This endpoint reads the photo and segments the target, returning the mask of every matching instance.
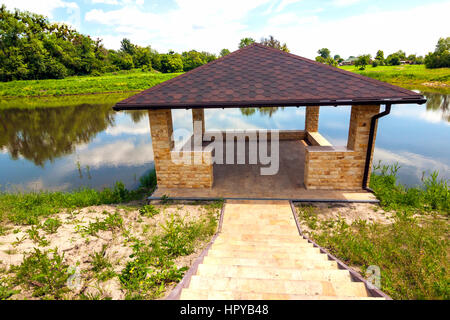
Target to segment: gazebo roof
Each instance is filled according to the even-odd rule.
[[[423,96],[415,92],[314,61],[259,44],[252,44],[214,61],[143,91],[120,102],[113,106],[115,110],[174,108],[254,107],[273,106],[343,105],[422,103],[426,101]]]

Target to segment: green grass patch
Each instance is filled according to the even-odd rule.
[[[0,192],[0,222],[10,221],[16,224],[27,224],[29,225],[38,224],[40,219],[51,216],[53,214],[58,213],[63,209],[73,209],[95,205],[121,203],[128,202],[132,200],[141,199],[144,195],[153,191],[156,186],[151,183],[156,183],[156,179],[142,178],[146,181],[146,185],[142,185],[136,190],[127,190],[122,182],[118,182],[111,188],[106,188],[100,191],[88,188],[84,188],[70,192],[31,192],[25,193],[19,192],[15,193],[5,192]],[[154,170],[147,175],[154,176]]]
[[[371,176],[370,186],[374,191],[382,206],[388,210],[424,212],[436,211],[448,216],[450,212],[450,188],[447,180],[439,178],[437,170],[429,176],[424,176],[422,180],[423,185],[415,187],[406,187],[398,183],[396,176],[400,167],[396,164],[392,165],[384,165],[380,162],[374,166],[374,170]]]
[[[360,74],[371,78],[403,87],[409,89],[417,89],[423,91],[450,94],[450,68],[427,69],[424,65],[401,65],[399,66],[380,66],[374,67],[370,66],[366,66],[365,70],[361,70],[354,66],[345,66],[339,67],[345,70]]]
[[[51,79],[45,80],[22,80],[6,82],[0,82],[0,96],[7,97],[54,96],[82,94],[104,93],[138,91],[143,90],[179,75],[181,73],[159,73],[137,70],[108,73],[100,76],[76,76],[55,80]]]

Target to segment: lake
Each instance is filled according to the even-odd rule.
[[[141,176],[153,168],[152,149],[147,111],[114,112],[111,107],[124,96],[114,98],[98,95],[80,103],[72,102],[68,105],[63,101],[59,107],[53,100],[52,107],[45,108],[47,101],[37,98],[33,101],[14,100],[0,103],[0,190],[71,190],[84,186],[100,189],[121,180],[129,188],[136,187]],[[374,162],[400,163],[399,181],[410,186],[420,184],[423,175],[438,169],[441,178],[450,179],[450,96],[433,93],[423,93],[428,99],[427,105],[393,105],[391,114],[379,120],[374,157]],[[229,129],[304,129],[305,108],[287,107],[267,109],[218,109],[205,111],[206,130]],[[321,107],[320,114],[319,130],[333,145],[346,145],[351,107]],[[191,110],[173,110],[173,128],[192,131]],[[36,107],[29,109],[20,106],[31,102]],[[6,104],[12,104],[15,108],[1,109]]]

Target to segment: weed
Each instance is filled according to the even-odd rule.
[[[37,227],[33,225],[30,229],[26,231],[28,233],[29,237],[32,241],[40,246],[44,247],[48,245],[49,245],[49,243],[45,238],[44,236],[40,236],[40,235],[39,231]]]
[[[56,249],[43,252],[35,248],[35,251],[26,255],[21,265],[17,266],[12,266],[11,269],[15,274],[14,283],[17,285],[27,285],[33,292],[33,296],[38,297],[43,297],[51,299],[61,299],[65,293],[69,291],[66,285],[67,280],[70,275],[68,271],[69,267],[68,265],[64,263],[64,254],[59,255]]]
[[[141,215],[143,215],[149,218],[150,218],[160,213],[160,211],[159,209],[152,205],[144,205],[139,211]]]
[[[87,225],[89,226],[81,227],[81,232],[88,235],[95,236],[100,231],[114,231],[118,229],[121,229],[123,225],[123,220],[119,213],[115,212],[114,214],[108,213],[107,217],[105,219],[101,220],[100,221],[97,217],[95,222],[91,222]]]
[[[62,223],[57,217],[56,219],[52,218],[48,218],[42,225],[42,229],[48,233],[52,233],[50,234],[56,233],[57,229],[62,225]]]

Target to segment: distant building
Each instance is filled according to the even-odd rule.
[[[354,65],[356,60],[357,60],[357,57],[349,57],[349,58],[343,61],[338,65],[342,66],[349,65]]]

